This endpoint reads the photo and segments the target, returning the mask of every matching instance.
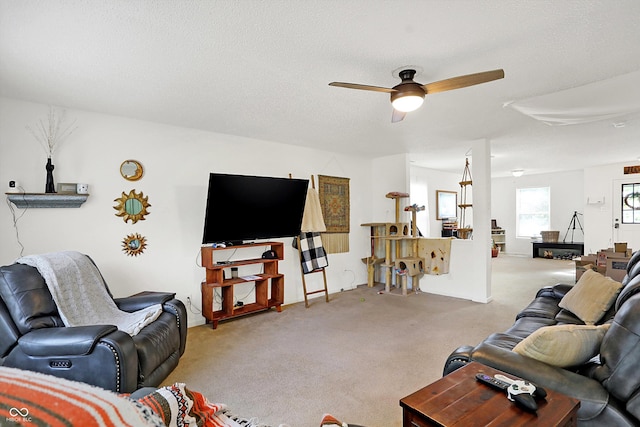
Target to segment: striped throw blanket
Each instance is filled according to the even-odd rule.
[[[91,385],[24,370],[0,366],[0,425],[65,427],[72,426],[92,426],[115,427],[125,426],[140,427],[159,427],[164,425],[161,419],[149,408],[139,403],[112,392]]]
[[[139,399],[140,402],[149,407],[160,416],[167,427],[180,427],[184,426],[199,427],[270,427],[265,424],[261,424],[257,418],[248,419],[236,416],[231,413],[225,404],[209,402],[201,393],[189,390],[183,383],[177,383],[170,386],[163,387],[152,393]],[[278,427],[289,427],[284,424]]]
[[[94,386],[30,371],[0,366],[0,426],[30,426],[67,427],[73,426],[132,427],[270,427],[264,424],[260,424],[257,418],[247,419],[232,415],[224,404],[209,402],[201,393],[189,391],[184,384],[176,384],[160,388],[148,395],[137,400]],[[289,427],[284,424],[278,427]]]

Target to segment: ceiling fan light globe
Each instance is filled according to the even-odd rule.
[[[417,109],[422,105],[424,100],[424,96],[411,95],[404,96],[395,98],[392,102],[393,108],[399,111],[404,112],[409,112],[413,111]]]

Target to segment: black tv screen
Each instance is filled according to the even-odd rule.
[[[300,234],[303,214],[309,180],[269,177],[210,173],[203,236],[203,244],[220,243],[239,243],[252,240],[295,236]]]

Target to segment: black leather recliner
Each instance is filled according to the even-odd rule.
[[[569,368],[555,367],[511,351],[516,344],[541,327],[562,324],[584,324],[575,315],[557,306],[572,285],[562,284],[542,288],[531,303],[516,316],[515,323],[504,332],[494,333],[476,346],[462,346],[455,350],[446,360],[443,374],[446,375],[472,361],[481,363],[533,382],[544,388],[551,389],[580,400],[581,405],[578,411],[578,426],[640,426],[640,334],[640,251],[636,251],[629,261],[626,275],[622,282],[624,286],[620,292],[614,305],[599,323],[612,323],[600,346],[600,360]]]
[[[97,325],[74,327],[65,327],[58,313],[57,308],[44,280],[36,268],[21,263],[0,267],[0,365],[30,370],[91,384],[117,392],[127,393],[146,386],[156,387],[173,371],[185,350],[187,331],[187,315],[185,305],[171,293],[146,292],[130,297],[113,299],[120,310],[131,312],[156,304],[162,304],[163,310],[159,317],[133,337],[111,325]]]

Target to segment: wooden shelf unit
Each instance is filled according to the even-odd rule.
[[[220,320],[228,319],[263,310],[268,310],[274,306],[279,313],[284,300],[284,275],[278,272],[278,262],[284,259],[284,244],[280,242],[264,242],[220,248],[222,247],[201,247],[201,259],[202,265],[206,270],[205,280],[201,283],[202,309],[202,314],[205,318],[207,323],[211,323],[215,330]],[[234,278],[225,278],[224,270],[245,265],[258,265],[263,264],[263,273],[251,275],[259,278],[255,279],[255,302],[236,307],[234,299],[234,285],[251,282],[240,277]],[[261,247],[270,245],[270,250],[275,252],[277,258],[258,258],[233,261],[226,263],[215,262],[215,255],[218,251],[231,250],[240,250],[253,247]],[[220,289],[222,298],[221,310],[214,310],[214,295],[216,289]]]
[[[457,218],[442,218],[442,224],[441,237],[457,237],[458,226]]]
[[[491,232],[492,239],[495,245],[500,248],[500,252],[504,253],[505,252],[506,244],[506,234],[505,230],[501,228],[496,228],[498,229],[492,229]]]

